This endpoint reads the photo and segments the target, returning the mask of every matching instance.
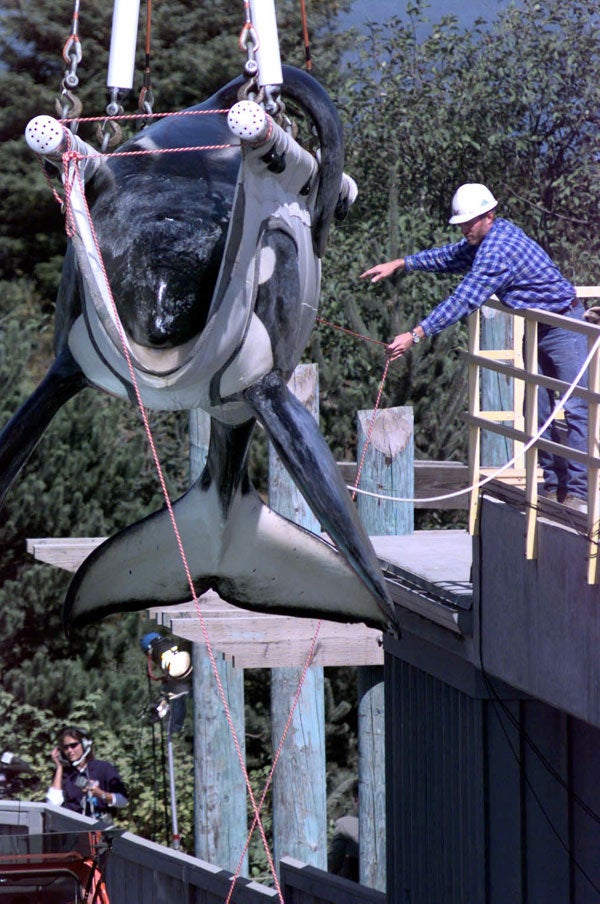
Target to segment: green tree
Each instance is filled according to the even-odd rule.
[[[433,23],[424,39],[427,5],[417,0],[404,17],[371,27],[359,43],[361,58],[350,62],[339,97],[348,133],[346,170],[358,181],[359,195],[346,224],[335,231],[324,266],[323,316],[383,342],[420,320],[457,282],[431,274],[403,275],[374,286],[361,283],[357,276],[374,263],[460,238],[447,224],[450,197],[461,182],[481,181],[491,186],[500,201],[499,213],[517,221],[552,254],[567,276],[577,284],[596,283],[598,186],[596,176],[597,138],[600,113],[595,98],[599,67],[599,16],[596,4],[578,1],[565,5],[556,0],[526,1],[501,13],[491,25],[481,21],[462,32],[453,16]],[[457,324],[392,365],[381,404],[414,404],[418,455],[435,459],[466,459],[466,433],[460,415],[466,408],[466,372],[460,353],[466,346],[465,327]],[[323,327],[315,335],[312,351],[321,365],[324,431],[333,438],[339,456],[354,457],[354,410],[372,407],[384,366],[380,347],[345,337]]]

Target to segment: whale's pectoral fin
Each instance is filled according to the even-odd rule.
[[[30,397],[19,409],[6,425],[0,434],[0,505],[1,505],[22,468],[34,450],[46,429],[55,415],[67,401],[89,384],[66,345],[57,356],[46,376]]]
[[[353,505],[339,470],[314,418],[295,397],[278,374],[272,372],[244,392],[244,397],[264,427],[279,456],[325,531],[330,536],[376,601],[387,624],[393,624],[395,620],[393,608],[375,552]]]
[[[247,447],[254,420],[238,427],[228,427],[213,420],[207,465],[198,481],[172,506],[192,583],[197,595],[212,587],[223,599],[245,608],[365,623],[385,628],[391,620],[339,552],[327,542],[270,510],[261,500],[248,479],[246,468]],[[155,605],[168,605],[191,600],[192,593],[169,512],[165,508],[117,534],[96,549],[80,567],[68,590],[65,606],[66,627],[88,624],[116,611],[136,611]]]

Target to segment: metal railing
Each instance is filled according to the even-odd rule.
[[[538,487],[540,476],[538,465],[538,449],[586,464],[588,475],[587,517],[588,558],[587,579],[589,584],[598,584],[600,577],[600,561],[598,551],[600,533],[600,326],[535,309],[519,311],[509,310],[493,298],[486,307],[497,309],[512,319],[512,339],[509,347],[489,349],[482,348],[482,310],[469,316],[469,346],[467,355],[469,374],[469,409],[466,418],[469,429],[469,468],[471,491],[469,518],[470,533],[476,532],[481,487],[493,476],[524,490],[526,505],[525,555],[529,560],[537,557],[537,528],[540,509],[538,502]],[[572,393],[588,402],[588,447],[587,454],[566,445],[538,437],[538,387],[546,387],[554,391],[560,400],[570,388],[570,384],[541,375],[538,370],[537,351],[538,324],[554,325],[586,336],[591,356],[588,369],[588,388],[575,387]],[[512,385],[511,408],[482,406],[481,380],[484,371],[492,371],[505,377]],[[482,462],[482,435],[484,431],[501,436],[513,442],[513,458],[505,465],[490,467]],[[582,298],[600,298],[600,287],[577,287],[577,295]]]

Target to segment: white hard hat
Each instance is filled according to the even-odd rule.
[[[455,225],[467,222],[472,219],[495,208],[498,202],[486,186],[479,183],[467,183],[460,186],[456,191],[452,200],[452,215],[448,223]]]

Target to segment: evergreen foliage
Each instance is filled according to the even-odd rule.
[[[457,279],[424,273],[401,275],[373,286],[359,281],[359,274],[376,263],[461,238],[456,228],[447,225],[452,194],[462,182],[485,182],[500,201],[498,214],[514,220],[545,247],[574,284],[596,284],[598,189],[596,166],[600,112],[596,100],[599,65],[599,12],[596,4],[579,0],[567,5],[556,0],[527,1],[501,12],[492,25],[481,21],[462,31],[452,15],[432,25],[428,36],[420,40],[428,4],[415,0],[405,17],[372,26],[358,42],[359,57],[351,60],[339,96],[348,134],[346,169],[358,182],[359,194],[348,221],[335,231],[325,262],[322,304],[323,317],[383,342],[414,325],[453,289]],[[431,459],[466,460],[466,431],[459,415],[466,409],[466,368],[459,353],[467,346],[465,325],[455,325],[394,363],[388,376],[382,405],[414,405],[417,455]],[[325,429],[339,457],[354,458],[354,410],[372,407],[385,362],[381,349],[321,327],[315,334],[311,355],[320,363],[322,413]]]
[[[21,799],[43,800],[54,775],[54,767],[50,755],[59,732],[65,725],[82,726],[93,740],[93,752],[96,757],[117,764],[129,795],[129,806],[115,819],[118,825],[159,843],[169,844],[171,836],[171,818],[166,803],[168,796],[168,781],[166,769],[166,738],[162,723],[152,723],[143,710],[135,713],[138,718],[115,724],[106,710],[107,699],[104,693],[87,689],[87,695],[74,700],[68,719],[57,717],[51,701],[47,709],[20,702],[13,696],[0,688],[0,710],[4,714],[0,726],[0,750],[16,753],[32,767],[35,778],[23,774],[24,786],[19,793]],[[189,728],[187,724],[183,731],[173,735],[173,754],[177,763],[179,827],[184,848],[193,852],[193,761]],[[126,669],[129,663],[124,662],[122,668]],[[131,712],[131,698],[127,705]]]

